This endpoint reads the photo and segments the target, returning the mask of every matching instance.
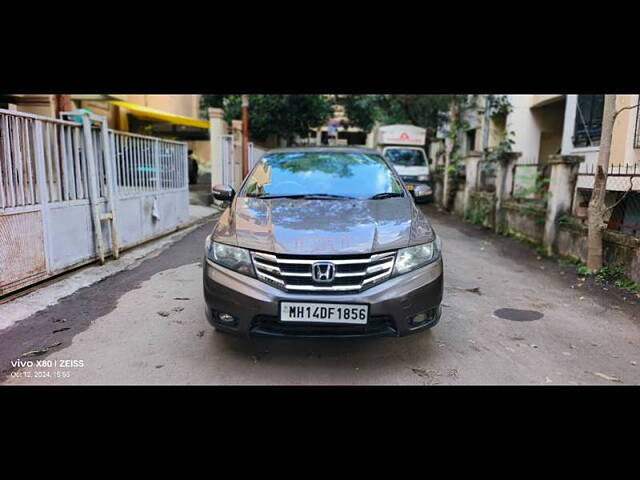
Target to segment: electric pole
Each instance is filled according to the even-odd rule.
[[[71,95],[65,94],[55,94],[55,113],[53,117],[58,118],[60,112],[69,111],[72,109],[71,99]]]
[[[243,135],[242,145],[243,149],[243,164],[242,168],[243,174],[243,179],[248,175],[249,169],[248,148],[249,130],[248,126],[249,120],[249,95],[241,95]]]

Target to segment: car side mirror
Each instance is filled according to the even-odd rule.
[[[235,196],[235,192],[233,188],[229,185],[221,184],[217,184],[212,189],[212,194],[215,200],[226,202],[231,202],[234,196]]]

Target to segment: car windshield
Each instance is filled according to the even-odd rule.
[[[309,196],[321,198],[373,198],[386,198],[390,196],[403,196],[403,189],[384,160],[380,155],[354,152],[289,152],[269,154],[265,156],[253,171],[242,193],[248,197],[302,197]]]
[[[414,149],[395,148],[386,150],[385,154],[387,158],[393,165],[406,167],[421,166],[426,166],[426,163],[423,151]]]

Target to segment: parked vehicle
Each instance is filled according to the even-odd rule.
[[[206,242],[203,274],[206,317],[217,330],[244,335],[321,337],[332,336],[401,336],[430,328],[440,320],[443,289],[443,269],[440,240],[387,160],[377,150],[343,147],[281,149],[267,152],[247,176],[237,195],[230,185],[216,185],[213,190],[214,197],[228,205]]]
[[[432,201],[433,195],[428,160],[424,149],[426,134],[426,129],[411,125],[389,125],[378,127],[375,133],[376,146],[392,164],[406,185],[408,190],[412,193],[417,201]]]

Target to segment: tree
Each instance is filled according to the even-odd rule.
[[[428,138],[433,138],[438,127],[442,125],[447,119],[448,101],[448,96],[444,95],[338,95],[337,102],[345,106],[345,113],[351,126],[359,127],[366,131],[370,131],[376,122],[383,124],[410,124],[426,128]]]
[[[618,115],[625,110],[638,108],[639,105],[628,106],[616,111],[616,95],[605,95],[600,144],[592,194],[588,207],[588,231],[587,254],[587,267],[592,273],[603,268],[603,233],[607,226],[604,219],[607,212],[612,209],[625,198],[628,192],[614,204],[610,206],[605,205],[607,177],[609,166],[613,128]],[[630,191],[634,187],[631,182]]]
[[[352,126],[360,128],[365,131],[371,131],[374,126],[376,121],[383,115],[380,106],[380,99],[381,95],[336,95],[336,103],[343,105],[345,109],[345,114],[348,119],[348,123]]]
[[[287,139],[288,143],[292,143],[295,136],[297,135],[306,137],[311,129],[323,125],[333,114],[333,103],[323,95],[317,94],[301,95],[290,95],[256,94],[249,96],[249,130],[251,138],[258,141],[264,141],[271,135]],[[241,119],[241,104],[240,95],[203,95],[202,100],[203,107],[216,106],[225,108],[225,120]]]

